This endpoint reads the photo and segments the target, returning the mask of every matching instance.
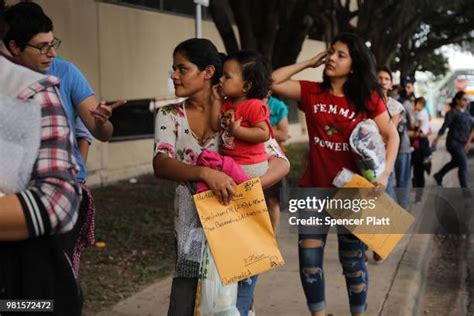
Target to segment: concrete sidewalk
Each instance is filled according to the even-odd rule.
[[[368,310],[367,315],[417,315],[431,253],[432,241],[432,235],[417,235],[407,234],[389,257],[382,264],[374,264],[371,256],[368,264],[369,274],[369,285]],[[285,265],[273,271],[262,274],[259,278],[256,289],[255,302],[256,313],[260,316],[299,315],[309,315],[299,276],[297,234],[283,229],[278,236],[279,245],[286,262]],[[110,311],[103,312],[98,315],[167,315],[171,282],[170,276],[151,285],[140,292],[114,306]],[[337,237],[331,233],[328,237],[324,260],[327,310],[327,315],[350,315],[347,293],[345,283],[337,253]],[[444,141],[440,141],[439,150],[434,154],[433,167],[433,173],[439,170],[442,165],[450,159],[449,155],[444,148]],[[445,180],[445,184],[452,186],[458,186],[456,175],[453,171]],[[433,178],[426,176],[426,183],[427,187],[435,185]],[[289,214],[282,212],[282,223]],[[439,128],[440,121],[435,121],[433,125]],[[416,205],[412,211],[416,212]]]
[[[416,307],[416,300],[413,300],[421,290],[422,284],[423,267],[429,259],[430,235],[406,235],[395,251],[381,264],[374,264],[371,257],[368,265],[370,281],[368,303],[369,301],[368,315],[409,315]],[[297,234],[283,231],[278,237],[279,245],[286,262],[284,266],[273,271],[262,274],[259,278],[255,296],[255,307],[258,315],[307,315],[306,302],[299,277],[298,258]],[[100,315],[166,315],[168,306],[171,281],[171,276],[152,285],[140,292],[116,305],[111,311],[98,314]],[[347,292],[337,253],[337,239],[335,234],[329,234],[327,242],[324,262],[327,304],[327,314],[340,315],[349,315]]]

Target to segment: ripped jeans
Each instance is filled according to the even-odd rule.
[[[310,312],[317,312],[325,309],[325,291],[323,262],[324,250],[327,238],[327,234],[299,234],[299,262],[300,276]],[[339,258],[346,281],[346,285],[349,298],[351,313],[361,313],[365,312],[367,308],[368,272],[364,258],[365,244],[353,235],[338,233],[339,254]]]

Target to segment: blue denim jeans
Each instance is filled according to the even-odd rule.
[[[466,154],[464,150],[464,144],[460,142],[454,140],[446,143],[446,147],[451,156],[451,161],[444,165],[438,173],[442,178],[450,171],[458,166],[458,176],[461,188],[465,188],[468,187],[467,172],[467,158]]]
[[[387,182],[386,193],[395,201],[397,201],[397,198],[396,193],[394,187],[395,183],[394,178],[394,172],[392,171],[389,177]]]
[[[300,276],[309,309],[312,312],[317,312],[325,309],[325,291],[323,261],[324,252],[327,236],[327,234],[299,234],[299,262]],[[346,281],[347,292],[349,297],[350,309],[351,313],[361,313],[365,312],[367,308],[368,272],[364,258],[365,244],[353,235],[347,234],[338,234],[339,252],[339,258]]]
[[[397,190],[396,192],[397,196],[397,200],[400,205],[401,206],[406,209],[409,207],[410,202],[411,174],[411,153],[399,153],[396,160],[395,165],[395,170],[396,186]]]
[[[259,275],[255,275],[245,280],[238,282],[237,308],[241,316],[247,316],[251,305],[256,284],[258,276]]]

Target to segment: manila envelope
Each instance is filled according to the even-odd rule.
[[[354,226],[345,226],[349,231],[360,239],[370,248],[385,259],[392,251],[415,220],[413,216],[401,207],[384,192],[377,197],[375,204],[375,209],[371,210],[366,208],[357,213],[351,211],[342,211],[335,209],[327,209],[327,213],[334,218],[366,218],[370,217],[383,218],[390,218],[390,225],[385,227],[381,226],[364,225]],[[363,198],[368,199],[368,197],[364,197],[364,192],[368,192],[374,185],[360,175],[355,174],[351,180],[344,186],[345,189],[352,188],[361,188],[361,191],[354,195],[355,190],[350,193],[345,190],[339,191],[332,199],[359,198]]]
[[[221,279],[224,285],[236,282],[285,264],[279,249],[271,224],[263,192],[259,178],[254,178],[237,186],[235,195],[229,206],[222,205],[211,190],[193,196],[200,220],[207,239]]]

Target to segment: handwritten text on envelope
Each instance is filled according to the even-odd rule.
[[[279,250],[271,224],[259,178],[254,178],[237,186],[235,196],[229,205],[222,205],[211,191],[209,191],[194,195],[194,199],[202,225],[216,263],[217,269],[224,285],[236,282],[284,264],[282,256]]]

